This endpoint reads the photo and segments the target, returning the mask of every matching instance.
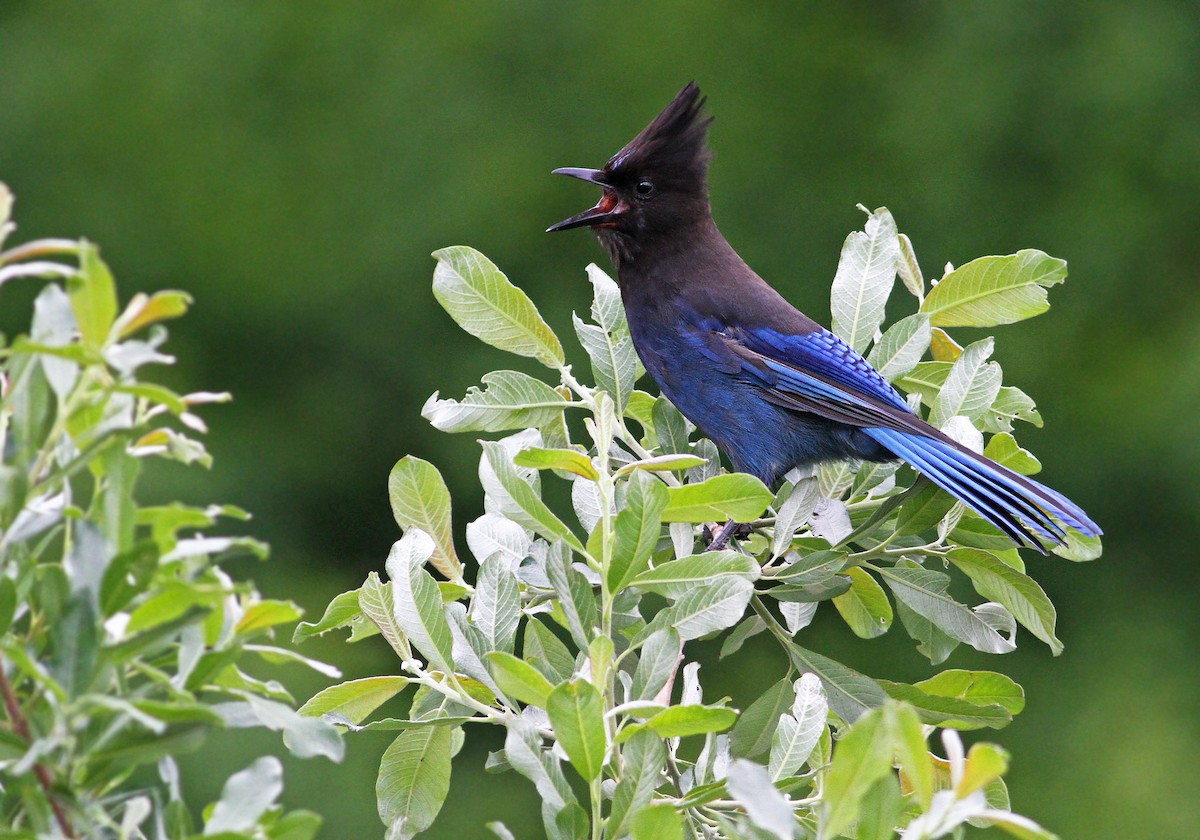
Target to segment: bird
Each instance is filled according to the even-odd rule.
[[[850,345],[790,304],[740,257],[714,223],[709,198],[708,117],[700,88],[692,81],[639,133],[599,169],[568,167],[552,171],[600,186],[603,195],[595,206],[549,227],[547,233],[590,227],[614,264],[630,333],[638,357],[665,397],[726,455],[733,468],[773,486],[792,468],[851,459],[869,462],[902,461],[1004,533],[1018,546],[1039,550],[1067,542],[1067,527],[1091,538],[1102,532],[1082,509],[1063,495],[964,446],[918,416],[898,391]],[[738,527],[730,520],[709,545],[723,548]]]

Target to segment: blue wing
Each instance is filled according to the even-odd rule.
[[[1016,473],[958,444],[914,414],[897,391],[858,353],[834,334],[822,329],[799,335],[787,335],[771,330],[724,327],[715,332],[740,363],[742,375],[762,388],[765,398],[780,405],[857,427],[1021,544],[1041,549],[1032,534],[1060,544],[1066,537],[1060,522],[1092,537],[1101,531],[1076,504],[1055,491]]]

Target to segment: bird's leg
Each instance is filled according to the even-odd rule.
[[[728,543],[729,539],[733,536],[739,525],[736,521],[731,519],[716,534],[705,551],[716,551],[724,549]]]

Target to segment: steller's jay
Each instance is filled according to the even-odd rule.
[[[668,399],[727,455],[736,470],[749,473],[771,486],[792,467],[842,459],[881,461],[901,459],[1021,545],[1044,551],[1040,539],[1057,545],[1065,541],[1064,525],[1090,537],[1102,533],[1086,514],[1067,498],[964,447],[917,416],[885,378],[845,342],[794,308],[740,258],[713,223],[708,197],[706,140],[709,123],[698,87],[692,82],[641,132],[600,169],[564,168],[553,171],[600,185],[604,194],[596,206],[550,227],[549,232],[590,226],[615,264],[632,339],[643,364]],[[732,521],[722,529],[711,547],[723,546],[736,527]]]

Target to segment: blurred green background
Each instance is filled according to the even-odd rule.
[[[587,188],[547,175],[557,165],[600,165],[693,77],[711,97],[714,214],[747,260],[813,317],[828,321],[828,288],[844,236],[864,222],[855,204],[890,207],[930,276],[979,255],[1036,247],[1069,260],[1071,275],[1045,316],[1001,331],[997,354],[1009,380],[1036,397],[1048,426],[1020,436],[1045,461],[1044,479],[1082,504],[1107,531],[1105,558],[1090,566],[1032,558],[1031,569],[1058,603],[1066,653],[1056,661],[1030,638],[1003,662],[959,650],[946,666],[1002,668],[1027,687],[1028,709],[995,738],[1013,750],[1013,803],[1065,837],[1186,838],[1200,837],[1197,578],[1200,378],[1200,245],[1195,210],[1200,188],[1200,4],[1181,2],[769,3],[343,2],[113,0],[70,4],[9,0],[0,5],[0,176],[18,195],[19,238],[82,235],[101,243],[125,294],[171,286],[195,293],[194,313],[171,329],[179,366],[162,376],[182,389],[231,389],[237,401],[208,411],[215,471],[156,470],[157,491],[195,501],[234,501],[257,513],[253,532],[274,544],[273,561],[234,569],[313,611],[381,565],[397,532],[385,496],[386,472],[406,452],[433,460],[451,483],[459,528],[481,511],[474,441],[437,434],[418,415],[432,390],[456,396],[490,369],[521,364],[459,332],[430,295],[431,249],[461,242],[483,250],[529,292],[561,335],[570,337],[569,312],[589,305],[583,266],[604,256],[586,234],[543,236],[543,228],[595,200]],[[374,767],[387,735],[352,737],[346,768],[290,761],[285,800],[324,812],[328,839],[380,836],[373,803]],[[484,837],[484,820],[501,818],[522,837],[540,836],[536,799],[522,778],[482,774],[485,751],[499,744],[485,732],[456,758],[451,798],[429,837]],[[874,675],[912,680],[931,671],[898,627],[881,642],[858,642],[828,614],[806,633],[806,643]],[[710,645],[696,645],[708,696],[744,699],[779,678],[784,660],[767,642],[719,664]],[[185,766],[197,803],[214,799],[226,775],[278,741],[236,733]],[[353,677],[396,668],[376,639],[350,649],[323,641],[306,651],[341,661]],[[0,329],[20,329],[35,288],[32,284],[0,293]],[[302,699],[320,684],[294,682]]]

